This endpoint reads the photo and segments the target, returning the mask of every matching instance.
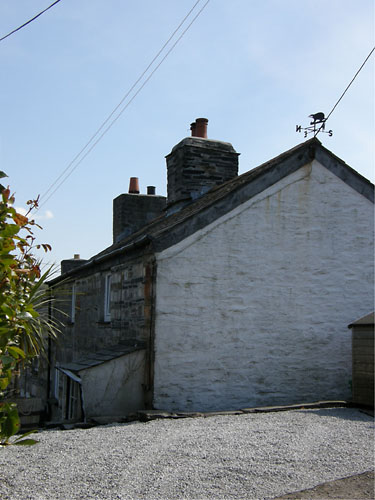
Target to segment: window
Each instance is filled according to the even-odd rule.
[[[71,371],[61,367],[57,367],[55,375],[55,383],[60,381],[62,381],[61,388],[57,388],[57,392],[56,396],[58,400],[58,404],[61,411],[61,416],[64,420],[73,421],[80,421],[82,418],[82,413],[81,380],[79,376]],[[62,372],[57,375],[57,371]]]
[[[65,415],[65,419],[71,421],[76,421],[81,419],[81,405],[80,388],[80,384],[69,377],[66,377],[67,384],[66,385],[66,394]]]
[[[110,308],[111,302],[111,276],[112,275],[108,274],[105,276],[105,280],[104,301],[104,321],[106,322],[110,322],[111,318]]]
[[[75,317],[76,299],[76,286],[74,283],[72,286],[71,305],[70,321],[73,323],[75,322]]]

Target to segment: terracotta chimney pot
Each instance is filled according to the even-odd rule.
[[[197,118],[195,124],[196,122],[195,130],[195,134],[194,134],[196,137],[207,138],[207,131],[208,119],[204,118]]]
[[[194,123],[191,123],[190,128],[191,132],[191,136],[194,137],[196,134],[196,122],[192,122]]]
[[[129,189],[128,193],[131,194],[139,194],[139,179],[136,177],[131,177],[130,180],[129,185]]]

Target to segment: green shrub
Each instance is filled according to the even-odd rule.
[[[44,351],[46,338],[51,337],[55,338],[58,332],[58,325],[54,322],[39,312],[51,300],[44,285],[51,273],[51,267],[45,273],[41,273],[41,263],[34,255],[35,249],[42,248],[46,253],[52,249],[49,244],[36,244],[35,237],[33,231],[35,227],[40,227],[29,216],[32,210],[38,207],[38,199],[28,201],[29,212],[25,215],[18,213],[14,207],[15,199],[8,188],[0,185],[1,198],[0,203],[0,384],[0,445],[16,444],[18,445],[33,444],[38,441],[31,439],[25,439],[32,431],[10,441],[11,437],[19,431],[20,423],[16,404],[6,401],[7,390],[20,365],[39,355]],[[0,171],[0,179],[7,176]]]

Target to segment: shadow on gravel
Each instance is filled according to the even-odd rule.
[[[328,482],[310,489],[304,490],[299,492],[295,492],[271,499],[274,500],[303,500],[307,499],[314,500],[318,499],[325,500],[335,499],[348,500],[361,500],[374,499],[374,471],[369,471],[364,473],[333,481]]]
[[[348,408],[354,411],[349,413],[347,408],[329,408],[325,409],[318,409],[315,414],[322,417],[333,417],[340,418],[344,420],[359,421],[363,421],[364,416],[367,416],[369,422],[374,421],[374,414],[372,410],[368,410],[359,408]],[[299,413],[306,413],[311,414],[311,410],[305,410],[301,409]]]

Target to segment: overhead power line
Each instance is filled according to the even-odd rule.
[[[59,2],[62,0],[56,0],[56,1],[51,4],[51,5],[35,16],[31,19],[1,38],[0,37],[0,41],[2,41],[13,34],[26,26],[36,19],[51,8]]]
[[[326,118],[325,121],[324,125],[332,114],[354,81],[368,60],[371,56],[375,49],[375,47],[374,46],[358,70],[344,91],[330,112]],[[323,128],[323,124],[316,132],[314,136],[315,138]]]
[[[197,1],[191,9],[186,15],[168,39],[154,57],[145,69],[140,75],[134,83],[129,89],[121,100],[112,111],[88,141],[67,166],[49,187],[42,195],[41,198],[45,197],[64,175],[72,166],[74,163],[88,147],[94,140],[119,108],[141,80],[166,47],[190,15],[197,5],[201,0],[197,0]]]
[[[104,136],[116,122],[148,82],[161,65],[183,37],[211,0],[207,0],[203,7],[197,13],[168,50],[155,67],[132,96],[120,110],[116,116],[114,116],[124,102],[139,83],[166,48],[195,9],[202,0],[197,1],[180,23],[151,61],[146,68],[126,93],[119,103],[108,116],[104,122],[100,126],[85,145],[58,177],[41,196],[41,202],[39,209],[45,204],[69,177],[95,147]],[[110,123],[100,135],[100,133],[109,121]],[[56,187],[52,190],[55,185]]]

